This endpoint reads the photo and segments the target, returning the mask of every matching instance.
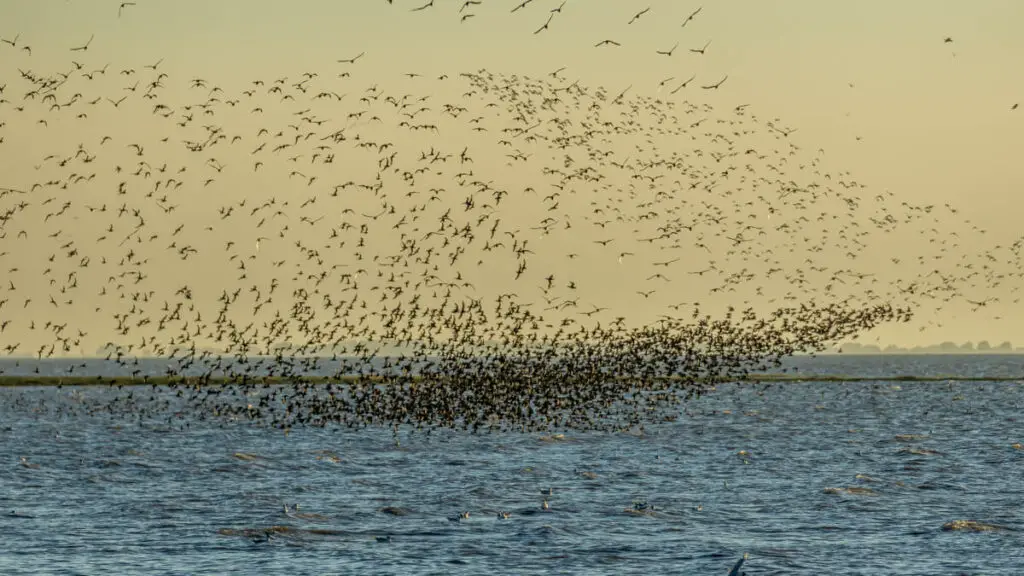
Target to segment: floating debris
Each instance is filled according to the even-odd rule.
[[[386,506],[379,509],[378,511],[383,513],[394,516],[406,516],[412,513],[410,510],[402,507]]]
[[[850,495],[869,495],[873,496],[878,494],[876,491],[869,488],[852,486],[854,487],[827,487],[822,491],[826,494],[841,495],[845,494]]]
[[[942,531],[959,531],[982,532],[986,532],[1004,530],[1008,530],[1008,527],[971,520],[955,520],[943,524]]]

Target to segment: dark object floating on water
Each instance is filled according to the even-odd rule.
[[[870,488],[853,486],[851,487],[827,487],[822,491],[826,494],[841,495],[845,494],[850,495],[878,495],[878,493]]]
[[[633,503],[633,507],[624,509],[625,513],[634,515],[655,516],[655,506],[649,504],[645,501],[638,501]]]
[[[898,451],[899,454],[926,455],[942,455],[942,453],[938,451],[933,449],[923,448],[903,448]]]
[[[745,576],[747,572],[740,572],[740,569],[748,557],[746,553],[741,557],[734,565],[728,574],[728,576]]]
[[[380,512],[394,516],[405,516],[410,514],[409,510],[401,507],[387,506],[379,509],[379,513]]]
[[[972,520],[957,520],[945,523],[942,527],[942,531],[958,531],[981,532],[987,532],[1009,530],[1009,527],[980,522]]]

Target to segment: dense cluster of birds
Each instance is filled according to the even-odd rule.
[[[482,70],[429,79],[406,73],[394,89],[359,83],[355,75],[363,54],[338,61],[342,74],[307,71],[293,77],[260,78],[236,88],[204,78],[174,78],[156,62],[137,68],[88,64],[89,41],[73,48],[67,66],[42,71],[15,38],[5,39],[0,94],[0,155],[32,159],[24,179],[0,187],[0,349],[5,355],[67,356],[114,334],[103,350],[145,382],[138,358],[166,358],[166,377],[180,395],[222,417],[248,419],[287,428],[297,425],[406,425],[493,429],[622,429],[660,418],[687,395],[776,366],[784,356],[817,351],[888,322],[906,322],[922,304],[964,301],[979,309],[995,301],[988,293],[1006,279],[1021,278],[1020,241],[975,259],[961,236],[984,233],[957,216],[955,207],[915,206],[887,194],[871,194],[848,173],[827,172],[822,151],[806,154],[778,119],[762,119],[743,106],[727,109],[675,99],[692,77],[663,97],[609,91],[566,79],[561,68],[541,78]],[[898,256],[889,239],[896,229],[925,241],[911,256]],[[327,375],[327,385],[308,381],[311,374]],[[9,136],[32,134],[30,143]]]

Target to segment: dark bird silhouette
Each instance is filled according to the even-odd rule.
[[[519,10],[524,8],[534,0],[523,0],[522,2],[513,8],[510,12],[513,13]]]
[[[702,11],[702,7],[699,7],[686,18],[680,27],[684,27],[691,21]]]
[[[725,75],[721,80],[716,83],[704,86],[701,86],[701,88],[706,89],[717,89],[728,79],[728,75]]]
[[[534,35],[538,34],[543,31],[548,29],[549,25],[554,18],[554,14],[549,14],[548,18],[545,23],[533,32]]]
[[[672,48],[666,51],[656,51],[657,54],[668,56],[672,56],[674,52],[677,48],[678,48],[679,44],[678,41]]]
[[[699,54],[704,55],[707,48],[710,45],[711,41],[709,40],[702,48],[696,49],[691,49],[689,50],[690,52]]]
[[[338,63],[353,64],[359,59],[364,56],[365,52],[361,52],[353,58],[337,60]]]
[[[650,11],[650,7],[647,7],[634,15],[629,21],[627,24],[632,24],[645,14]]]
[[[82,51],[86,51],[89,47],[95,35],[91,35],[89,39],[84,45],[77,47],[72,48],[69,50],[73,52]]]
[[[670,94],[674,94],[685,87],[696,78],[696,74],[693,75],[670,92]]]

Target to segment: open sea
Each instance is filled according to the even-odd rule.
[[[211,419],[163,421],[89,410],[129,391],[96,386],[0,389],[0,575],[59,574],[449,574],[724,575],[745,552],[747,575],[1009,575],[1024,572],[1024,355],[890,356],[836,356],[793,359],[802,375],[1020,377],[1010,381],[960,382],[813,382],[723,386],[682,406],[677,421],[647,427],[643,434],[565,433],[564,437],[536,434],[400,433],[397,445],[391,429],[294,429],[289,433]],[[945,523],[970,519],[995,528],[987,531],[943,530]],[[0,361],[5,373],[34,372],[36,363]],[[41,375],[63,373],[68,364],[53,360],[39,365]],[[93,373],[110,368],[100,361],[90,365]]]

